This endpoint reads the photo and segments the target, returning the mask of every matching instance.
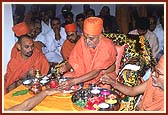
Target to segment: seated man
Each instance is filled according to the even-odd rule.
[[[77,27],[75,23],[71,23],[73,24],[69,24],[65,25],[65,30],[67,34],[67,39],[65,40],[61,49],[61,53],[63,57],[64,60],[68,60],[69,57],[72,50],[79,39],[80,38],[80,34],[79,36],[77,32]]]
[[[151,76],[148,80],[141,84],[137,86],[131,87],[124,85],[120,83],[113,79],[112,79],[108,76],[103,76],[101,79],[102,83],[105,84],[109,84],[116,89],[127,95],[131,96],[135,96],[141,94],[143,94],[143,97],[140,103],[139,110],[144,111],[163,111],[164,109],[164,75],[164,55],[163,55],[160,60],[156,66],[153,70],[151,74]]]
[[[62,27],[61,26],[60,19],[58,18],[52,18],[51,21],[51,25],[52,29],[45,35],[46,40],[46,44],[44,45],[47,46],[42,48],[43,52],[45,55],[50,64],[53,65],[53,64],[62,62],[63,60],[61,53],[61,48],[63,44],[66,39],[66,33],[64,28]]]
[[[85,19],[85,15],[82,13],[78,14],[77,13],[76,17],[77,31],[81,36],[83,33],[83,24]]]
[[[74,79],[69,80],[62,83],[60,85],[61,88],[68,88],[72,86],[73,85],[84,82],[84,86],[85,84],[86,86],[91,83],[96,83],[100,78],[102,74],[106,73],[113,78],[117,77],[116,76],[115,69],[115,64],[117,52],[115,47],[112,41],[101,34],[103,29],[103,22],[101,18],[95,17],[91,17],[84,20],[84,33],[79,40],[72,51],[67,64],[62,65],[61,69],[60,67],[60,72],[63,72],[67,71],[71,66],[73,70],[73,72],[68,72],[63,75],[66,77],[74,77]]]
[[[30,36],[26,35],[23,35],[18,38],[18,43],[17,47],[19,51],[16,51],[16,55],[12,56],[7,66],[7,71],[4,78],[5,78],[4,85],[5,85],[4,89],[5,93],[16,87],[17,87],[19,79],[20,79],[27,76],[27,75],[34,76],[34,70],[40,70],[41,74],[43,75],[48,73],[49,69],[49,64],[45,57],[42,53],[42,52],[35,48],[34,49],[34,44],[33,40]]]
[[[33,37],[34,43],[34,47],[40,51],[42,51],[42,47],[41,43],[36,40],[36,42],[34,37],[37,37],[34,35],[37,35],[35,31],[37,31],[37,28],[33,27],[36,25],[32,24],[34,23],[28,24],[24,22],[20,22],[22,23],[19,23],[13,26],[12,29],[15,34],[15,35],[17,38],[23,35],[27,35],[26,34],[30,36],[32,39]],[[17,54],[18,50],[17,45],[18,47],[18,42],[16,42],[13,47],[11,53],[11,57],[13,57]],[[41,39],[43,39],[42,37]]]
[[[133,30],[128,33],[128,34],[137,35],[143,35],[148,41],[150,45],[152,52],[154,58],[156,59],[156,57],[159,51],[159,44],[157,36],[152,32],[148,29],[149,25],[149,21],[146,17],[143,17],[139,18],[136,22],[136,29]]]

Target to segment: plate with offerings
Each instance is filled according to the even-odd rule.
[[[118,111],[120,108],[120,101],[121,99],[120,95],[119,95],[114,91],[103,88],[97,87],[90,87],[92,88],[82,89],[78,91],[72,95],[71,99],[73,103],[73,107],[78,110],[83,111]]]

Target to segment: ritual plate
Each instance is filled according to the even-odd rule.
[[[77,108],[79,110],[87,111],[87,110],[91,111],[95,110],[93,111],[115,111],[119,110],[120,106],[120,102],[121,98],[119,94],[118,94],[114,91],[103,88],[97,87],[91,87],[93,88],[82,89],[78,91],[72,95],[71,99],[73,103],[73,107],[76,109]]]
[[[72,93],[77,91],[81,89],[82,87],[80,84],[79,85],[75,85],[70,88],[71,89],[66,89],[62,90],[61,94],[62,93],[64,94],[62,95]],[[63,77],[59,79],[59,83],[65,82],[66,81],[70,79],[74,79],[73,78],[69,78]]]
[[[76,86],[72,86],[69,90],[63,90],[55,94],[54,95],[54,96],[61,97],[66,97],[73,96],[71,95],[82,88],[80,85],[74,85]]]

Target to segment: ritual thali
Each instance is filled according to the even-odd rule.
[[[73,107],[76,109],[84,111],[90,110],[93,111],[116,111],[120,109],[120,99],[121,99],[120,95],[119,95],[114,91],[103,88],[97,87],[91,87],[93,88],[82,89],[78,91],[72,95],[71,99],[73,103]]]

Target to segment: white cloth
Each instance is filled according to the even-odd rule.
[[[53,30],[50,30],[46,35],[46,47],[43,47],[42,50],[49,62],[59,62],[63,61],[63,59],[61,53],[61,48],[63,44],[66,39],[66,33],[64,28],[62,26],[60,32],[61,39],[57,41],[55,38],[55,34]]]
[[[159,51],[159,44],[157,36],[152,32],[148,30],[147,31],[144,37],[148,40],[149,43],[152,50],[153,57],[156,59],[156,57]],[[138,29],[136,29],[131,31],[127,34],[139,35],[138,31],[136,30]]]
[[[55,52],[47,52],[45,55],[48,61],[51,62],[58,62],[59,63],[63,61],[63,60],[62,56],[61,56]]]
[[[43,43],[44,44],[46,44],[46,40],[44,34],[43,36],[42,32],[38,35],[37,36],[35,39],[35,41],[39,41]]]
[[[159,48],[159,52],[157,57],[159,60],[162,55],[163,55],[164,51],[164,31],[160,23],[159,26],[158,24],[153,32],[156,34],[157,38],[158,36]]]
[[[51,20],[49,18],[49,25],[48,25],[43,21],[41,21],[42,29],[42,34],[44,34],[44,35],[48,33],[52,28],[51,27],[51,23],[50,25]]]
[[[144,81],[148,80],[151,75],[151,68],[149,68],[146,72],[144,76],[143,75],[143,79]]]

